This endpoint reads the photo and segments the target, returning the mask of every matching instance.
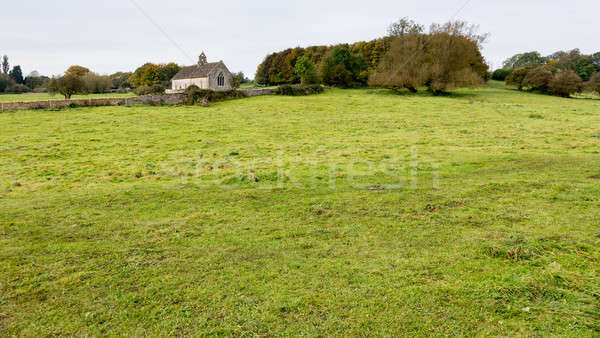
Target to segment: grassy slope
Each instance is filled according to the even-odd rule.
[[[318,96],[292,98],[267,96],[215,104],[211,107],[110,107],[0,114],[0,333],[13,334],[300,334],[390,334],[597,335],[600,331],[600,167],[600,100],[563,99],[492,88],[474,91],[464,90],[450,97],[400,96],[376,90],[334,90]],[[361,186],[398,184],[399,190],[371,191]],[[254,170],[233,176],[239,164],[253,164]],[[288,178],[278,179],[278,167],[284,167]],[[354,176],[349,165],[363,173]],[[434,189],[435,167],[439,181]],[[371,165],[383,170],[366,170]]]
[[[21,102],[32,101],[55,100],[64,100],[64,97],[61,95],[50,95],[46,93],[27,93],[25,94],[0,94],[0,102]],[[72,99],[89,98],[108,98],[131,97],[135,95],[132,93],[108,93],[106,94],[98,94],[80,95],[76,95],[72,96]]]

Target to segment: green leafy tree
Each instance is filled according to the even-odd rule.
[[[540,55],[540,53],[536,51],[525,53],[517,54],[505,61],[502,68],[508,69],[529,68],[534,68],[546,64],[548,60]]]
[[[295,67],[295,71],[298,76],[300,76],[302,84],[313,84],[318,83],[318,78],[317,74],[315,70],[315,66],[311,60],[306,56],[301,56],[297,61]]]
[[[505,81],[508,76],[512,73],[512,70],[510,69],[498,69],[493,72],[491,77],[493,80],[500,81]]]
[[[24,83],[24,79],[22,71],[20,66],[18,64],[16,67],[15,65],[11,71],[10,70],[9,76],[18,84],[22,84]]]
[[[48,92],[53,95],[56,94],[60,94],[64,96],[67,100],[71,98],[73,94],[82,94],[86,92],[86,87],[84,82],[80,76],[68,75],[59,78],[55,78],[51,79],[48,85]]]
[[[362,54],[353,54],[347,45],[342,45],[336,47],[329,51],[323,59],[321,65],[321,75],[323,83],[333,86],[344,87],[351,87],[365,85],[367,81],[367,76],[363,72],[363,70],[367,70],[367,65]]]

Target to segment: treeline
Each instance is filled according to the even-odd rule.
[[[260,85],[270,85],[293,84],[302,82],[303,76],[307,83],[330,82],[337,82],[344,77],[348,78],[345,85],[363,85],[367,83],[369,74],[375,71],[382,57],[388,50],[393,37],[389,36],[370,41],[328,46],[313,46],[305,48],[297,47],[268,55],[258,67],[255,77],[255,82]],[[338,67],[336,75],[336,69],[327,69],[319,74],[321,68],[340,63],[344,62],[344,69]],[[297,65],[302,66],[297,69]]]
[[[315,46],[304,48],[297,47],[268,55],[258,67],[254,81],[259,85],[304,84],[322,84],[340,87],[353,87],[369,85],[382,86],[398,90],[405,89],[412,91],[424,86],[435,93],[441,93],[460,86],[473,86],[483,83],[482,79],[487,76],[488,68],[480,51],[480,44],[484,41],[486,36],[477,34],[476,27],[463,22],[452,22],[442,25],[432,25],[426,33],[424,27],[407,18],[403,18],[389,27],[387,36],[370,41],[330,46]]]
[[[600,93],[600,52],[588,55],[584,54],[578,48],[570,51],[560,51],[544,57],[538,52],[534,51],[515,55],[504,62],[502,69],[494,71],[492,78],[496,80],[505,81],[509,85],[515,86],[519,90],[532,91],[565,97],[588,90]]]
[[[45,76],[41,76],[38,72],[34,71],[29,75],[25,77],[24,76],[20,65],[16,65],[11,68],[8,56],[3,55],[0,70],[0,93],[22,93],[35,91],[39,88],[46,88],[49,78]]]

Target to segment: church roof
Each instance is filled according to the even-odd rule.
[[[191,66],[183,67],[171,80],[177,80],[199,78],[204,78],[208,77],[209,73],[214,70],[217,66],[222,65],[222,62],[214,62],[210,63],[202,64],[203,65],[198,64]]]

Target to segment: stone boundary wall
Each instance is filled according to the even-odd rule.
[[[21,110],[44,109],[55,109],[75,107],[113,106],[132,105],[176,105],[185,104],[186,100],[186,94],[165,94],[151,95],[123,98],[96,98],[82,99],[60,100],[31,101],[21,102],[0,102],[0,111]],[[239,90],[247,96],[269,95],[274,93],[274,89],[252,89],[248,90]]]

